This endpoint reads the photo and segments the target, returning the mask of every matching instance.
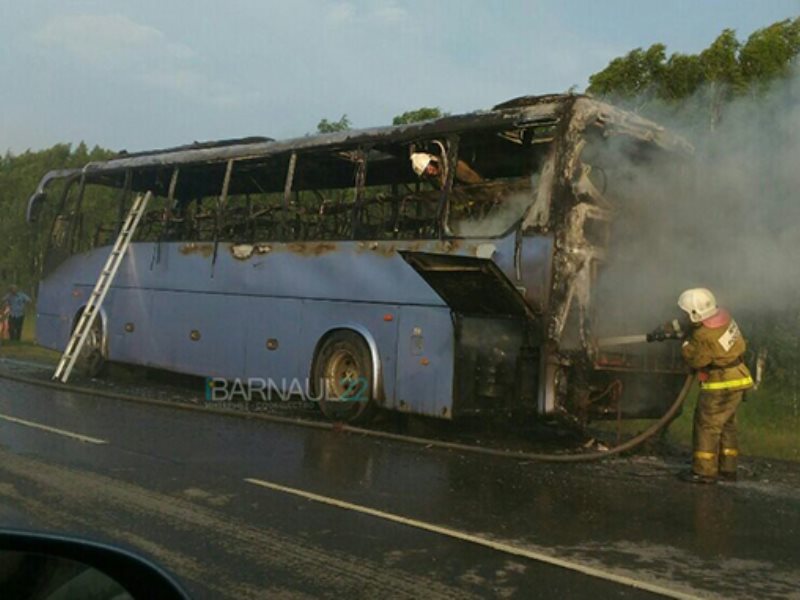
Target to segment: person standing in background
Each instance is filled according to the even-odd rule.
[[[10,285],[9,292],[3,299],[2,304],[8,307],[9,314],[8,321],[9,338],[13,341],[20,341],[25,315],[25,306],[31,302],[31,298],[25,293],[20,291],[16,285]]]
[[[8,307],[4,305],[0,305],[0,342],[9,339],[9,331],[8,329],[9,325],[8,321],[9,311]]]

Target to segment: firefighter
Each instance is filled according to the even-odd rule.
[[[727,481],[737,481],[738,448],[736,424],[736,413],[746,391],[754,386],[750,372],[744,362],[746,342],[736,322],[726,310],[718,307],[714,296],[708,289],[696,288],[684,291],[679,297],[678,306],[688,314],[691,325],[682,345],[682,355],[689,367],[696,371],[701,389],[694,416],[692,469],[681,474],[681,478],[692,483],[714,483],[720,478]]]
[[[441,177],[442,171],[438,158],[431,154],[426,152],[416,152],[411,154],[410,158],[414,172],[421,178],[432,178],[437,179]]]
[[[421,178],[433,180],[440,189],[443,185],[444,172],[438,157],[432,154],[425,152],[416,152],[411,154],[410,158],[413,171]],[[482,177],[476,172],[463,160],[457,160],[455,177],[458,182],[466,184],[477,184],[483,181]]]

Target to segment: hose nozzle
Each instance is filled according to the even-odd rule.
[[[672,320],[672,321],[660,326],[646,335],[647,342],[661,342],[667,340],[683,340],[687,333],[682,328],[680,322],[676,319]]]

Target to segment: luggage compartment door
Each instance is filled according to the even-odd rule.
[[[535,320],[537,316],[522,295],[508,278],[492,260],[474,257],[400,251],[402,256],[454,311],[460,314],[480,316],[498,315],[523,318]]]

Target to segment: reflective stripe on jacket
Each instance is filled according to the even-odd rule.
[[[701,382],[700,387],[703,390],[713,391],[724,390],[742,390],[751,388],[755,384],[752,378],[749,374],[747,377],[725,381],[705,382]]]
[[[726,311],[721,310],[719,314],[694,327],[682,348],[682,355],[691,368],[707,373],[707,378],[700,384],[703,391],[735,391],[753,388],[752,376],[744,363],[740,360],[746,350],[746,342],[737,324]]]

